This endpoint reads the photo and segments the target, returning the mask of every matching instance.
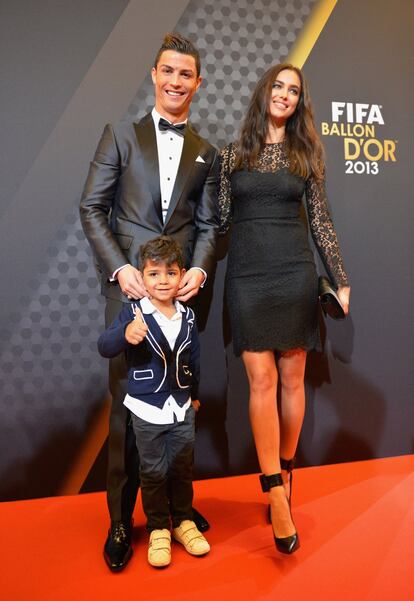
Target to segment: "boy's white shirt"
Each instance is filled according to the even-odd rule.
[[[146,422],[163,425],[174,423],[175,419],[180,422],[184,421],[186,412],[191,403],[191,396],[181,408],[177,403],[172,395],[168,397],[164,405],[161,409],[126,394],[123,404],[135,415]],[[182,314],[186,310],[179,301],[175,301],[176,313],[170,318],[167,317],[156,308],[146,296],[140,302],[141,310],[143,314],[152,314],[160,327],[169,344],[171,349],[173,349],[177,338],[181,328],[182,318]]]

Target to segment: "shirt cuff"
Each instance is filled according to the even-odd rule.
[[[198,270],[202,272],[204,276],[204,280],[200,286],[200,288],[203,288],[206,282],[207,278],[207,274],[205,270],[199,267],[194,266],[193,268]]]
[[[110,282],[113,282],[117,280],[117,277],[116,277],[119,272],[120,271],[125,267],[131,264],[126,264],[124,265],[123,265],[114,271],[112,275],[109,279]]]

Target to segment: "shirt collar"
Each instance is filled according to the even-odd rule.
[[[152,314],[156,312],[157,312],[161,315],[164,315],[158,311],[158,310],[152,303],[148,297],[143,297],[140,302],[141,308],[143,314]],[[177,313],[180,313],[185,312],[185,308],[177,299],[174,303],[176,310]]]
[[[165,117],[162,117],[154,107],[152,110],[151,114],[156,128],[158,128],[158,125],[160,118],[164,118],[165,119]],[[178,125],[182,123],[183,123],[187,124],[188,120],[188,119],[185,120],[178,123],[174,123],[174,125]],[[173,123],[168,119],[166,119],[169,123]]]

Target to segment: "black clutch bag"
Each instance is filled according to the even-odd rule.
[[[345,314],[342,306],[336,291],[329,279],[324,276],[319,276],[318,283],[318,292],[321,306],[325,315],[328,315],[332,318],[338,320],[345,318]]]

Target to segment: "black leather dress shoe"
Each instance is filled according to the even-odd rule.
[[[202,515],[193,507],[192,509],[193,513],[193,520],[195,523],[197,527],[200,532],[205,532],[209,530],[210,529],[210,525],[206,518]]]
[[[104,547],[104,558],[110,570],[114,572],[120,571],[124,569],[132,555],[131,537],[132,529],[132,523],[127,524],[120,521],[112,521]]]

